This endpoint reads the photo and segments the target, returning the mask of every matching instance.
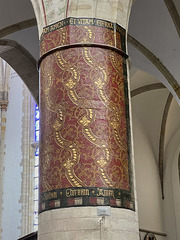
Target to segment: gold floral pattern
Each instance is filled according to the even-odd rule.
[[[41,66],[41,134],[40,170],[41,172],[40,189],[41,193],[43,193],[57,189],[63,189],[71,187],[79,188],[86,187],[101,187],[115,189],[121,189],[132,193],[131,173],[130,148],[127,87],[126,76],[124,69],[125,65],[125,61],[122,56],[111,50],[99,48],[87,47],[75,48],[68,49],[55,52],[43,59]],[[106,44],[113,44],[114,32],[109,29],[92,26],[79,26],[73,25],[63,27],[42,36],[41,47],[42,54],[53,48],[63,44],[67,45],[70,42],[102,42]],[[116,40],[119,39],[118,46],[121,47],[121,37],[119,32]]]

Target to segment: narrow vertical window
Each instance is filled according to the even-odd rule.
[[[38,229],[38,206],[39,188],[39,148],[38,144],[37,145],[35,152],[35,156],[34,173],[34,224],[34,231],[37,231]],[[39,110],[37,104],[35,107],[35,143],[37,143],[39,143]]]

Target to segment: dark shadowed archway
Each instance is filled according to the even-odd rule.
[[[28,88],[32,95],[34,99],[38,104],[39,101],[39,74],[37,68],[37,63],[34,57],[23,47],[15,41],[13,40],[1,39],[0,42],[0,57],[6,61],[17,73],[21,78]]]

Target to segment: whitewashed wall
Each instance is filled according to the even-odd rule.
[[[5,161],[4,165],[5,167],[4,171],[3,192],[3,201],[2,224],[2,230],[3,228],[2,237],[3,240],[14,240],[18,238],[20,234],[20,229],[18,228],[21,224],[20,219],[21,221],[21,212],[20,214],[21,205],[19,201],[21,193],[21,173],[22,169],[20,163],[22,158],[21,147],[21,139],[22,111],[22,88],[23,90],[22,82],[17,75],[13,74],[10,80],[9,100],[9,104],[7,110],[7,118],[6,129],[5,142],[6,146],[5,151]]]
[[[134,145],[135,153],[135,170],[136,174],[137,196],[138,207],[139,227],[146,230],[167,234],[167,236],[156,235],[157,240],[180,240],[180,232],[179,228],[180,224],[180,209],[179,205],[180,199],[180,188],[178,172],[178,160],[180,149],[180,110],[178,105],[174,99],[173,99],[168,116],[166,127],[164,158],[164,192],[165,196],[164,201],[162,198],[158,165],[158,155],[160,132],[157,127],[158,124],[161,124],[163,111],[163,108],[158,108],[159,103],[164,103],[167,98],[165,95],[167,90],[159,90],[156,93],[152,91],[148,93],[143,93],[132,98],[133,124]],[[143,238],[144,240],[145,232],[140,232],[142,240]]]
[[[151,146],[151,144],[148,139],[146,135],[146,131],[143,129],[143,125],[138,120],[134,114],[133,117],[134,134],[135,156],[135,161],[136,177],[137,191],[138,211],[140,228],[146,229],[150,231],[165,232],[164,225],[163,213],[161,192],[159,176],[158,169]]]

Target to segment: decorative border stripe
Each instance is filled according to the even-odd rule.
[[[40,196],[40,202],[39,213],[48,210],[59,208],[73,207],[80,206],[108,206],[121,208],[125,208],[133,210],[135,209],[134,202],[132,201],[132,197],[129,193],[128,191],[119,189],[99,188],[91,187],[87,187],[85,188],[67,188],[49,191],[49,192],[42,193]]]
[[[76,44],[72,44],[60,46],[52,49],[47,52],[41,56],[39,60],[38,61],[38,65],[37,63],[38,70],[39,70],[42,60],[49,55],[57,51],[65,50],[71,48],[87,47],[91,47],[102,48],[114,51],[118,53],[124,57],[126,60],[129,57],[125,52],[120,49],[110,45],[101,44],[93,43],[74,43]]]
[[[51,32],[59,29],[66,26],[72,25],[76,25],[76,26],[80,25],[87,26],[93,26],[105,28],[113,30],[118,32],[124,36],[126,32],[124,28],[119,25],[119,24],[97,18],[78,18],[70,17],[68,18],[67,18],[52,24],[47,26],[43,28],[43,32],[42,35],[45,35]]]

